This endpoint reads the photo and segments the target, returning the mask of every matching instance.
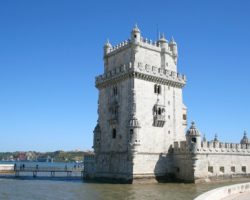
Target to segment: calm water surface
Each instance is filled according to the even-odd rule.
[[[82,200],[80,199],[93,200],[141,200],[190,200],[202,193],[213,188],[232,183],[200,184],[196,185],[192,184],[137,184],[132,185],[120,184],[108,184],[86,183],[79,180],[70,181],[68,180],[58,180],[54,179],[48,180],[40,180],[31,178],[29,179],[8,179],[2,178],[0,181],[0,199],[3,200],[70,200]]]
[[[17,178],[0,176],[0,200],[191,200],[195,197],[204,192],[214,188],[230,184],[235,184],[239,182],[247,182],[245,180],[223,183],[196,184],[172,184],[168,183],[162,184],[136,184],[132,185],[126,184],[108,184],[88,183],[84,182],[78,177],[71,179],[66,177],[62,178],[52,178],[48,175],[42,176],[34,178],[31,175]],[[52,167],[63,168],[66,163],[39,163],[39,166],[44,167],[48,166]],[[25,163],[27,167],[35,165],[38,163]],[[67,163],[68,167],[72,167],[74,164]]]

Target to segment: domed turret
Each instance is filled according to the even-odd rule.
[[[131,42],[136,43],[140,42],[141,38],[141,36],[140,31],[136,23],[135,25],[131,32]]]
[[[107,40],[104,46],[104,55],[105,55],[109,53],[112,47],[112,46],[109,41],[110,40]]]
[[[244,134],[243,138],[242,138],[240,143],[243,144],[249,144],[250,143],[248,138],[247,135],[246,131],[244,131]]]
[[[168,48],[168,41],[166,39],[164,34],[162,32],[160,39],[158,41],[159,45],[162,49],[167,50]]]
[[[196,127],[194,122],[192,122],[190,128],[187,130],[186,135],[186,139],[187,143],[191,150],[192,148],[193,152],[194,150],[200,147],[201,143],[201,135],[199,131]]]
[[[196,128],[195,123],[196,122],[192,122],[190,128],[187,130],[186,135],[187,136],[191,137],[194,136],[200,136],[200,133],[198,129]]]
[[[212,141],[217,142],[219,142],[218,137],[217,133],[216,135],[215,133],[214,140]]]
[[[177,44],[174,39],[173,36],[169,43],[170,51],[171,49],[173,57],[175,61],[176,63],[177,61],[178,55],[178,51]]]

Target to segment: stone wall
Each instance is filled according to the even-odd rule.
[[[210,179],[221,179],[237,177],[250,177],[250,147],[243,144],[239,144],[212,142],[203,142],[192,147],[185,141],[180,142],[174,142],[174,163],[179,169],[176,173],[176,177],[185,180],[192,180],[196,182],[205,180]]]

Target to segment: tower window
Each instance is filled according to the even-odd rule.
[[[154,93],[157,93],[157,85],[154,85]]]
[[[114,86],[113,89],[113,95],[116,96],[117,96],[118,92],[117,91],[117,86]]]
[[[132,141],[134,131],[132,130],[134,129],[130,129],[130,141]]]
[[[186,114],[183,114],[183,120],[187,120],[187,118]]]
[[[235,166],[232,166],[231,168],[231,172],[235,172]]]
[[[156,85],[155,83],[154,88],[154,93],[159,94],[161,94],[161,85]]]
[[[220,167],[220,172],[224,173],[225,171],[224,167]]]
[[[195,143],[196,143],[196,138],[192,138],[191,141]]]
[[[212,166],[208,166],[208,172],[213,173],[213,167]]]
[[[138,35],[134,35],[134,38],[138,37],[136,36]]]
[[[242,172],[246,173],[246,166],[242,166]]]
[[[116,137],[116,130],[117,129],[113,128],[112,133],[112,138],[115,139]]]
[[[118,107],[115,107],[114,110],[114,116],[117,117],[118,115]]]
[[[158,108],[158,115],[161,115],[162,113],[161,108]]]

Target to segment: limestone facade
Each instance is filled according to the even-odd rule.
[[[123,42],[117,45],[113,46],[108,41],[104,46],[104,73],[96,77],[96,87],[99,91],[98,106],[98,117],[97,124],[94,130],[94,137],[93,146],[95,155],[90,158],[86,157],[85,168],[85,172],[86,178],[90,177],[98,179],[106,179],[130,182],[141,179],[150,178],[160,180],[172,178],[188,181],[205,178],[219,175],[218,168],[222,171],[222,165],[223,161],[230,160],[232,167],[235,166],[235,173],[240,172],[240,167],[236,164],[250,158],[246,156],[249,150],[243,146],[235,146],[235,150],[242,149],[234,153],[234,147],[220,143],[216,144],[201,142],[200,135],[198,131],[193,124],[188,131],[185,138],[185,131],[187,124],[187,109],[183,102],[182,93],[182,89],[186,83],[186,77],[177,72],[178,52],[177,45],[173,38],[168,43],[163,34],[158,41],[153,41],[142,37],[139,27],[135,26],[131,32],[130,39]],[[228,172],[227,166],[224,166],[224,174]],[[212,174],[207,170],[214,166]],[[247,170],[250,166],[245,166]]]

